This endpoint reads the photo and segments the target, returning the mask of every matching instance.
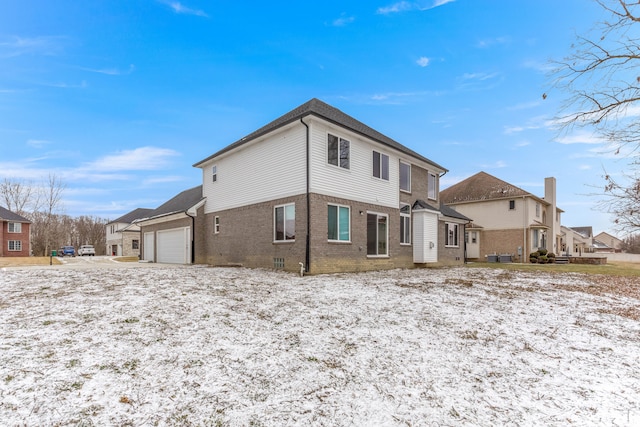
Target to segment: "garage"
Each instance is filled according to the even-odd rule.
[[[190,228],[187,227],[158,231],[156,235],[157,237],[157,263],[190,264]]]

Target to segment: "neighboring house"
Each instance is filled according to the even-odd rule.
[[[459,213],[439,208],[439,179],[447,170],[443,167],[318,99],[313,99],[194,165],[202,170],[204,205],[197,210],[195,238],[195,262],[219,266],[232,265],[299,271],[301,267],[311,273],[403,268],[464,261],[464,235],[467,218]]]
[[[142,252],[142,259],[147,261],[165,263],[189,264],[193,262],[194,253],[195,223],[198,208],[204,206],[204,199],[202,193],[202,184],[180,193],[157,208],[148,213],[146,217],[135,221],[135,225],[140,226],[143,247]]]
[[[466,242],[467,258],[484,261],[488,255],[512,254],[514,261],[527,261],[530,253],[542,248],[558,254],[562,246],[562,234],[560,224],[562,210],[556,206],[556,178],[545,178],[545,197],[541,198],[484,172],[480,172],[440,192],[441,202],[473,220],[467,228]]]
[[[0,207],[0,257],[25,257],[30,256],[31,251],[30,240],[30,228],[31,222],[27,219],[5,208]]]
[[[592,233],[592,227],[575,227],[573,228],[562,226],[561,230],[563,234],[563,242],[561,254],[572,256],[579,256],[585,253],[593,252],[594,245]]]
[[[153,209],[138,208],[106,224],[106,254],[114,256],[140,256],[140,227],[134,223],[135,220],[147,216]]]
[[[608,247],[612,249],[611,252],[622,252],[622,246],[624,242],[620,239],[606,232],[602,232],[595,236],[594,235],[594,239],[604,244]]]

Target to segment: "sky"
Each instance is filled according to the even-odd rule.
[[[611,215],[595,210],[605,171],[615,177],[623,173],[628,161],[612,155],[607,146],[583,130],[560,134],[553,122],[567,94],[553,88],[550,73],[553,63],[569,55],[577,35],[584,35],[604,18],[602,8],[587,0],[482,0],[253,2],[188,0],[71,1],[67,0],[0,1],[0,178],[40,183],[52,173],[65,182],[62,211],[70,216],[88,215],[112,220],[138,207],[155,208],[179,192],[201,184],[201,171],[192,165],[310,99],[319,98],[448,169],[441,181],[441,190],[482,170],[543,198],[545,177],[556,177],[558,206],[564,210],[562,224],[571,227],[592,226],[595,232],[614,232]]]

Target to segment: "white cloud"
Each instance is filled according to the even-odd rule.
[[[193,15],[203,17],[208,17],[207,13],[201,10],[193,9],[185,6],[179,2],[172,2],[164,1],[163,3],[167,4],[174,12],[178,14],[182,14]]]
[[[106,172],[117,171],[156,170],[166,166],[170,158],[175,157],[180,154],[174,150],[155,147],[141,147],[131,150],[124,150],[115,154],[106,156],[88,165],[85,169]]]
[[[28,140],[27,141],[27,145],[28,145],[35,148],[41,148],[50,144],[51,144],[51,141],[46,140],[42,140],[30,139]]]
[[[427,57],[421,57],[415,62],[421,67],[425,67],[429,65],[430,61],[431,60]]]
[[[135,65],[131,64],[130,64],[127,70],[123,71],[117,68],[103,69],[82,68],[82,70],[95,73],[110,75],[127,75],[133,73],[135,70]]]
[[[492,164],[482,164],[481,167],[483,169],[497,169],[506,167],[507,165],[504,161],[500,160],[499,160]]]
[[[477,47],[482,48],[488,48],[495,45],[500,45],[507,44],[511,41],[509,37],[495,37],[497,38],[490,39],[486,39],[478,41],[477,46]]]
[[[64,37],[56,36],[22,37],[15,36],[0,42],[0,58],[7,58],[29,54],[56,55],[62,50]]]
[[[339,18],[335,19],[331,24],[333,26],[340,27],[345,26],[355,21],[355,17],[351,16],[344,16],[344,15]]]
[[[556,138],[555,142],[562,144],[603,144],[607,142],[600,137],[592,133],[584,132],[578,132],[576,133],[570,134],[562,137]]]
[[[389,14],[415,10],[419,11],[423,11],[435,8],[455,1],[456,0],[436,0],[428,2],[423,1],[419,2],[414,2],[402,1],[392,4],[388,6],[378,8],[376,13],[385,15]]]

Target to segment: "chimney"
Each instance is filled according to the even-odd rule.
[[[550,228],[549,231],[549,235],[547,240],[548,250],[558,254],[559,250],[558,235],[560,230],[560,226],[556,219],[556,179],[553,177],[547,177],[545,180],[545,193],[544,198],[550,205],[547,209],[547,224]]]

